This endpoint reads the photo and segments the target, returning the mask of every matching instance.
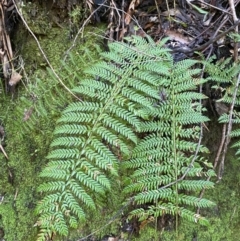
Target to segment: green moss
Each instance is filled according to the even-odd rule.
[[[13,207],[13,202],[11,201],[12,197],[7,198],[6,196],[5,199],[4,203],[0,205],[0,227],[2,227],[4,228],[5,236],[4,235],[5,240],[16,240],[15,234],[13,234],[13,229],[14,231],[17,225],[17,220],[15,211]],[[10,200],[7,200],[8,199]],[[9,218],[10,217],[12,218]]]
[[[8,241],[32,241],[36,239],[37,229],[34,225],[37,219],[34,209],[41,196],[36,189],[42,181],[39,177],[40,171],[47,162],[46,158],[56,121],[60,115],[64,105],[73,100],[72,96],[67,92],[48,74],[46,62],[32,36],[23,28],[19,28],[15,40],[15,45],[24,62],[25,75],[23,81],[26,87],[20,86],[13,101],[11,97],[0,94],[0,119],[5,128],[6,134],[6,151],[10,159],[8,161],[0,151],[0,196],[4,195],[4,199],[0,206],[0,226],[4,229],[5,235],[4,239]],[[224,240],[233,241],[238,240],[238,230],[240,225],[239,216],[240,209],[238,204],[239,196],[240,175],[238,171],[239,162],[230,150],[226,162],[226,169],[223,180],[216,186],[215,190],[205,194],[209,199],[217,202],[217,208],[205,211],[210,221],[210,226],[202,227],[196,224],[181,221],[178,240],[191,241],[196,234],[198,241],[219,241]],[[84,76],[81,72],[86,67],[98,59],[97,47],[99,43],[97,38],[89,32],[100,33],[102,26],[98,28],[90,27],[86,28],[83,38],[78,40],[77,46],[73,49],[72,54],[76,64],[76,71],[68,74],[60,64],[66,50],[71,46],[70,33],[68,29],[63,29],[57,25],[48,24],[49,18],[40,13],[34,20],[33,16],[27,20],[38,39],[50,62],[67,85],[77,84]],[[95,237],[100,237],[108,233],[119,234],[121,221],[121,204],[124,198],[121,192],[121,186],[116,186],[113,193],[109,193],[104,199],[106,209],[100,209],[89,215],[90,222],[85,225],[80,225],[78,230],[73,232],[69,238],[83,237],[97,230]],[[140,237],[132,237],[132,240],[146,241],[159,240],[175,240],[175,234],[173,230],[160,232],[150,225],[140,231]],[[23,120],[25,111],[29,110],[33,105],[35,109],[33,113],[27,121]],[[59,94],[64,99],[65,103],[60,102]],[[220,137],[216,137],[210,142],[215,143],[215,139]],[[49,84],[55,82],[55,87]]]
[[[24,27],[19,27],[18,33],[15,37],[15,45],[18,50],[18,54],[22,57],[24,65],[24,69],[22,82],[17,89],[14,98],[1,94],[0,97],[0,123],[4,126],[6,134],[5,145],[4,147],[9,157],[8,161],[0,151],[0,195],[4,196],[4,200],[0,205],[0,228],[3,228],[5,233],[4,239],[8,241],[31,241],[36,240],[38,229],[34,226],[37,219],[35,212],[35,208],[38,201],[42,198],[40,193],[37,192],[37,188],[43,180],[38,176],[41,170],[47,162],[46,157],[48,153],[56,121],[60,115],[62,110],[73,98],[49,73],[47,69],[47,65],[33,37],[28,33]],[[39,24],[43,29],[47,22],[41,13],[45,25],[41,23],[36,18],[36,23],[28,18],[28,23],[37,36],[40,43],[50,62],[65,84],[69,87],[81,80],[84,76],[81,72],[92,61],[96,61],[98,57],[98,53],[95,47],[97,38],[87,32],[96,32],[97,29],[87,28],[84,34],[84,39],[79,39],[75,48],[73,49],[72,54],[76,62],[76,71],[79,76],[77,79],[76,73],[69,74],[64,69],[61,62],[65,53],[70,46],[69,33],[68,29],[62,29],[56,26],[46,29],[46,33],[38,32],[32,24]],[[33,110],[28,119],[24,120],[26,114],[33,106]],[[99,27],[98,31],[102,31]]]

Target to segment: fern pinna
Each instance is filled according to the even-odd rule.
[[[203,188],[213,188],[213,182],[201,180],[200,176],[210,176],[215,175],[214,170],[206,170],[203,164],[206,160],[199,155],[208,152],[207,148],[197,143],[200,137],[200,129],[199,124],[209,120],[202,115],[202,108],[199,100],[206,97],[202,94],[197,92],[197,86],[203,83],[205,80],[197,77],[200,75],[201,69],[196,68],[196,61],[190,60],[184,60],[175,64],[170,60],[168,66],[162,71],[160,63],[151,64],[145,63],[142,70],[145,73],[149,72],[158,76],[157,80],[160,98],[154,110],[149,109],[148,114],[152,118],[141,124],[140,131],[148,134],[133,150],[131,158],[124,163],[124,167],[128,170],[134,170],[125,189],[126,194],[130,195],[135,204],[135,209],[131,212],[130,216],[136,216],[143,220],[147,219],[151,216],[157,217],[166,214],[181,216],[195,222],[205,223],[206,219],[195,213],[191,207],[208,207],[213,205],[213,202],[205,199],[196,197]],[[145,74],[146,78],[150,78]]]
[[[128,158],[132,147],[136,145],[138,141],[135,131],[140,130],[141,119],[149,118],[147,111],[155,109],[159,99],[157,75],[146,75],[141,67],[150,62],[154,65],[162,66],[161,70],[165,71],[166,67],[164,63],[169,64],[170,55],[166,49],[162,47],[163,43],[157,45],[150,39],[145,39],[138,37],[128,39],[123,43],[111,43],[109,52],[102,53],[103,60],[85,71],[91,78],[80,80],[80,84],[72,90],[83,100],[70,104],[63,112],[62,116],[58,121],[58,125],[55,131],[55,138],[51,145],[52,149],[48,156],[49,162],[42,172],[40,177],[47,178],[46,182],[40,186],[39,191],[46,193],[44,197],[37,207],[37,211],[40,215],[38,222],[40,229],[38,240],[43,240],[53,232],[66,237],[69,228],[77,228],[79,221],[84,221],[87,209],[95,210],[95,203],[99,196],[104,195],[105,191],[110,189],[111,185],[110,179],[111,175],[118,175],[119,160],[115,153],[121,153],[121,157]]]

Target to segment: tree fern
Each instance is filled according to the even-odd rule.
[[[46,193],[44,197],[38,206],[37,210],[40,215],[38,223],[41,227],[38,240],[43,240],[51,231],[66,236],[68,232],[68,227],[76,227],[78,222],[84,220],[87,207],[94,210],[99,195],[103,195],[111,187],[110,176],[118,174],[119,160],[116,151],[124,158],[128,158],[132,149],[138,142],[138,138],[135,132],[141,128],[141,121],[148,118],[150,110],[154,111],[159,100],[158,80],[159,74],[151,70],[145,71],[145,63],[156,65],[158,63],[158,73],[166,72],[168,66],[172,61],[167,49],[162,47],[163,43],[157,45],[150,39],[145,39],[138,37],[128,39],[125,43],[113,43],[109,45],[110,51],[102,54],[104,60],[87,69],[86,72],[90,77],[83,80],[79,78],[80,84],[72,90],[83,100],[70,104],[63,112],[62,116],[58,121],[58,125],[54,133],[55,137],[51,145],[52,149],[48,156],[49,162],[42,172],[41,177],[48,179],[40,186],[39,191]]]
[[[213,205],[213,202],[183,193],[191,193],[195,194],[204,188],[212,188],[214,183],[197,178],[202,175],[211,176],[215,175],[213,171],[208,171],[203,169],[203,162],[207,161],[201,157],[199,153],[207,153],[208,149],[197,143],[200,136],[200,131],[199,124],[209,120],[202,115],[202,108],[198,101],[206,97],[202,94],[196,92],[198,85],[202,84],[206,80],[199,78],[201,70],[196,67],[196,61],[190,60],[184,60],[173,65],[172,59],[162,72],[158,70],[162,67],[156,63],[153,70],[151,64],[145,63],[142,67],[142,71],[146,72],[151,71],[157,76],[156,80],[158,84],[159,92],[159,97],[164,96],[164,98],[160,98],[154,110],[150,109],[147,111],[151,119],[141,124],[140,132],[145,132],[149,134],[133,149],[131,158],[124,162],[124,167],[128,170],[133,170],[129,183],[125,189],[126,194],[130,195],[133,199],[136,205],[136,209],[132,211],[130,216],[136,216],[141,219],[145,219],[151,215],[157,217],[166,214],[179,215],[195,222],[199,221],[205,223],[206,220],[192,211],[192,207],[208,207]],[[143,204],[148,205],[148,209],[141,208]]]

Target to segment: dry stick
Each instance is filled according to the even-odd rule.
[[[227,132],[224,139],[225,139],[225,141],[222,156],[221,161],[219,166],[218,175],[218,180],[219,182],[222,178],[224,167],[225,158],[230,140],[231,139],[230,135],[232,128],[233,110],[235,105],[238,88],[240,81],[240,74],[238,74],[238,75],[235,86],[232,103],[231,103],[229,115],[229,121],[227,127]],[[237,17],[233,0],[229,0],[229,4],[232,12],[233,17],[234,25],[239,22],[238,18]],[[238,60],[238,43],[234,43],[234,61],[237,62]],[[238,23],[235,27],[235,32],[238,33]]]
[[[215,170],[218,164],[219,159],[222,153],[222,149],[224,145],[226,132],[226,124],[223,125],[222,134],[221,143],[220,143],[216,157],[214,161],[214,167],[213,165],[214,170]]]
[[[161,21],[160,14],[161,16],[160,10],[158,5],[157,0],[155,0],[155,3],[158,15],[159,21],[160,24],[161,22]],[[174,9],[175,11],[175,6]],[[175,4],[175,1],[174,2]]]
[[[112,1],[110,4],[110,8],[111,10],[109,16],[109,26],[108,24],[109,32],[109,41],[111,41],[111,43],[114,39],[114,31],[113,24],[114,12],[114,8],[112,6]],[[117,40],[118,42],[118,37]]]
[[[135,23],[139,29],[145,33],[145,32],[142,27],[138,22],[138,20],[134,17],[133,17],[125,11],[121,9],[117,9],[119,8],[116,9],[120,12],[122,12],[130,17]],[[113,8],[113,7],[106,5],[102,4],[102,6],[109,7],[109,8]],[[99,35],[94,34],[97,36]],[[118,42],[117,40],[116,42]]]
[[[170,11],[168,1],[169,0],[166,0],[166,4],[168,13],[168,16],[171,24]]]
[[[122,18],[121,16],[122,20],[122,31],[124,31],[125,25],[124,13],[124,9],[125,1],[123,0],[122,1],[121,9],[122,7],[121,11],[122,9]]]
[[[3,153],[6,158],[9,159],[1,143],[0,145],[0,149]]]
[[[210,7],[225,13],[231,15],[233,14],[229,12],[228,11],[221,8],[219,8],[213,5],[206,2],[200,0],[200,1],[197,2],[203,3],[202,4]]]
[[[117,8],[115,3],[114,0],[111,1],[113,8],[114,9],[115,9],[117,13],[118,17],[118,28],[119,28],[121,24],[120,25],[121,21],[120,22],[121,17],[119,11],[119,9]],[[116,33],[119,34],[119,31]],[[118,35],[117,38],[118,40]]]
[[[232,128],[233,110],[235,105],[238,89],[240,82],[240,74],[238,74],[238,77],[236,83],[234,92],[233,97],[232,103],[230,107],[229,118],[229,120],[227,128],[227,134],[225,136],[225,142],[223,151],[220,165],[219,167],[218,180],[219,182],[222,178],[222,176],[224,168],[224,163],[227,150],[228,146],[229,143],[231,138],[230,135]]]
[[[215,170],[218,164],[220,156],[221,156],[223,147],[224,146],[226,130],[226,124],[223,125],[223,126],[221,142],[218,149],[217,155],[214,161],[214,164],[213,169]],[[213,36],[213,38],[215,38],[218,32],[224,24],[228,21],[229,17],[230,16],[225,16],[224,22],[223,20],[221,24],[216,31]],[[205,188],[200,192],[199,199],[203,199],[202,198],[205,192]],[[200,208],[197,209],[197,214],[201,213],[200,212]],[[207,179],[207,181],[210,181],[211,177],[209,176]],[[209,54],[208,57],[210,56]]]
[[[81,101],[81,99],[74,94],[63,82],[54,69],[51,64],[42,48],[37,38],[30,28],[22,15],[19,10],[15,2],[15,0],[12,0],[14,5],[17,12],[24,24],[27,29],[33,37],[35,40],[38,46],[38,47],[42,54],[48,65],[59,82],[67,91],[77,99]]]
[[[233,0],[229,0],[229,2],[230,8],[232,12],[234,24],[235,23],[239,20],[238,19],[236,13],[234,4]],[[238,43],[236,42],[234,42],[234,62],[237,62],[238,60]],[[235,33],[238,33],[238,26],[236,26],[235,29]]]
[[[235,27],[239,25],[240,24],[240,20],[237,21],[237,22],[232,25],[229,29],[223,32],[215,37],[211,38],[209,41],[202,45],[193,49],[187,49],[177,48],[172,50],[172,52],[179,52],[188,54],[189,53],[193,53],[193,52],[202,50],[206,48],[210,45],[212,44],[226,35],[230,32],[235,29]]]

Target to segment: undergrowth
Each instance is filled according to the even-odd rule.
[[[44,240],[53,233],[65,236],[69,234],[69,228],[78,228],[81,222],[85,222],[87,213],[103,207],[107,192],[111,191],[112,182],[117,179],[123,167],[122,160],[126,168],[135,170],[131,178],[131,184],[126,187],[125,191],[128,196],[132,196],[130,200],[139,205],[148,204],[148,210],[144,210],[141,206],[130,214],[145,219],[149,216],[157,217],[164,214],[179,215],[194,222],[206,223],[206,220],[186,206],[206,208],[215,205],[210,201],[189,195],[204,188],[212,188],[214,184],[199,177],[204,176],[215,176],[214,172],[203,168],[203,162],[208,162],[199,154],[208,150],[198,142],[201,129],[198,125],[208,120],[202,113],[202,108],[199,101],[205,97],[200,93],[196,92],[198,86],[207,80],[197,77],[201,74],[201,69],[196,68],[197,61],[187,60],[174,64],[169,50],[163,47],[164,41],[156,45],[151,38],[132,37],[127,39],[125,43],[111,43],[109,47],[110,51],[101,53],[103,60],[89,68],[84,72],[90,76],[84,79],[79,78],[80,84],[72,89],[83,101],[74,102],[64,109],[54,132],[54,137],[48,157],[49,162],[40,175],[47,180],[40,186],[39,191],[46,193],[37,208],[40,217],[38,221],[40,228],[38,240]],[[141,142],[143,134],[149,133]]]
[[[37,229],[33,227],[37,220],[35,210],[37,201],[40,197],[35,188],[43,181],[39,177],[39,173],[46,162],[45,156],[47,155],[52,137],[56,121],[67,104],[73,100],[72,96],[64,91],[61,85],[55,80],[50,71],[46,71],[46,66],[42,64],[43,60],[36,51],[36,47],[32,40],[28,39],[28,45],[21,53],[23,58],[26,63],[23,75],[22,84],[13,95],[8,95],[3,92],[1,93],[0,116],[0,124],[4,127],[5,133],[5,137],[3,142],[1,142],[10,160],[7,160],[1,152],[0,154],[1,173],[0,188],[0,196],[4,198],[0,206],[0,226],[4,231],[4,239],[9,241],[14,240],[35,240],[37,233]],[[52,33],[56,41],[60,35],[61,43],[56,44],[57,49],[54,48],[52,39],[49,40],[41,39],[43,48],[51,46],[47,51],[47,56],[50,56],[50,60],[61,75],[62,80],[69,86],[78,83],[73,73],[68,73],[64,67],[67,63],[70,67],[72,61],[68,60],[64,63],[59,62],[66,49],[64,33],[53,30]],[[98,57],[98,45],[95,49],[96,38],[92,36],[89,40],[87,49],[78,46],[72,54],[72,58],[77,58],[78,68],[79,72],[89,64],[94,62]],[[21,31],[23,39],[25,35]],[[29,73],[33,73],[30,77]]]
[[[150,217],[157,223],[158,218],[168,214],[176,218],[174,222],[176,233],[164,232],[160,234],[164,241],[178,236],[178,240],[187,240],[194,237],[194,233],[208,228],[193,227],[193,231],[186,233],[183,226],[188,224],[186,220],[196,223],[206,224],[207,220],[195,212],[195,207],[206,208],[211,212],[214,203],[206,199],[198,199],[198,192],[204,188],[212,188],[214,183],[203,178],[215,176],[206,157],[208,150],[199,141],[201,134],[201,124],[209,119],[204,116],[201,101],[205,96],[197,91],[199,86],[210,80],[219,85],[227,80],[231,85],[238,72],[238,68],[231,67],[224,73],[213,68],[210,62],[205,63],[209,77],[205,79],[199,77],[201,73],[198,61],[185,60],[175,64],[168,49],[164,48],[164,41],[157,45],[150,39],[135,38],[126,39],[125,43],[111,43],[109,52],[101,53],[101,61],[90,66],[89,62],[94,62],[87,48],[73,54],[68,62],[63,63],[59,70],[60,75],[65,84],[77,94],[81,101],[74,101],[72,96],[63,92],[61,86],[51,72],[43,75],[44,71],[40,71],[33,82],[27,84],[27,88],[24,95],[19,95],[17,102],[11,102],[6,113],[0,116],[7,133],[6,150],[11,159],[7,160],[1,155],[1,161],[3,165],[0,195],[4,194],[5,198],[0,207],[0,224],[6,232],[6,240],[33,240],[37,232],[28,229],[35,223],[41,229],[37,240],[44,240],[54,234],[70,237],[73,228],[77,229],[76,235],[80,237],[83,233],[90,232],[95,228],[90,225],[84,226],[84,221],[103,214],[105,222],[111,221],[112,210],[119,210],[124,199],[129,200],[125,204],[132,204],[129,218],[137,216],[142,223]],[[215,227],[220,227],[218,217],[214,220],[209,217],[212,233],[216,231]],[[230,104],[234,89],[228,88],[224,100]],[[37,175],[40,171],[44,181],[37,194],[33,181],[39,184],[43,180]],[[116,224],[103,230],[113,232],[119,228]],[[33,213],[35,207],[39,216],[39,220],[34,220]],[[157,241],[159,234],[154,232],[155,226],[150,233]],[[239,113],[234,111],[234,122],[238,123]],[[228,122],[229,117],[225,115],[219,119],[223,122]],[[233,214],[229,216],[230,223],[237,211],[235,204]],[[96,219],[95,226],[102,226],[102,220]],[[237,129],[231,134],[236,138],[239,133]],[[217,65],[225,69],[227,62]],[[210,238],[204,231],[200,237]],[[36,201],[41,197],[42,201],[36,206]],[[229,195],[233,197],[237,194],[232,191]],[[207,196],[218,204],[218,200]],[[112,207],[106,211],[106,204]],[[2,96],[7,102],[9,97]],[[13,217],[9,219],[8,212]],[[59,123],[55,129],[55,122]],[[179,217],[185,219],[180,222]],[[10,233],[15,229],[15,234]]]

